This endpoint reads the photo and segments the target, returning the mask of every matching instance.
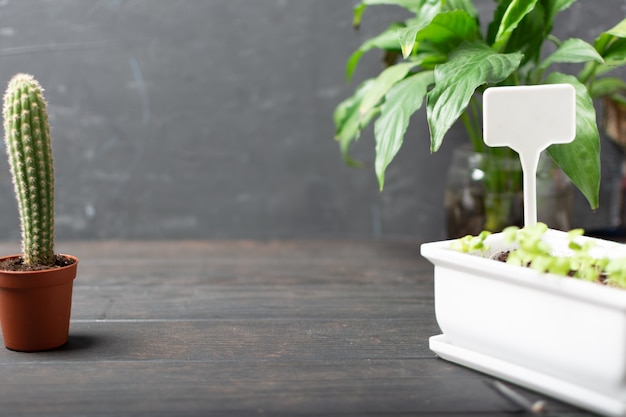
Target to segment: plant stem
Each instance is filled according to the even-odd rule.
[[[475,152],[479,152],[481,153],[485,151],[485,148],[480,131],[480,124],[477,116],[475,99],[472,97],[468,106],[461,116],[461,119],[467,132]]]

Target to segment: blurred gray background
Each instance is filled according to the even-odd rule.
[[[0,83],[4,86],[15,72],[30,72],[43,84],[49,104],[57,172],[57,239],[90,239],[231,238],[404,237],[428,240],[444,237],[443,192],[447,168],[453,147],[466,141],[462,127],[453,128],[439,153],[430,156],[425,115],[416,114],[402,150],[388,171],[385,192],[379,194],[372,166],[374,152],[372,131],[368,129],[354,148],[354,156],[367,163],[364,170],[345,167],[333,138],[332,111],[359,81],[380,71],[380,56],[375,52],[365,55],[351,86],[344,81],[344,61],[364,40],[384,29],[395,18],[404,18],[403,10],[386,6],[367,9],[359,33],[351,28],[353,0],[45,0],[0,0]],[[623,0],[581,0],[558,19],[556,34],[592,40],[600,31],[618,22],[626,12]],[[0,240],[19,239],[18,219],[5,157],[0,158]],[[576,210],[579,224],[596,215],[596,224],[603,224],[602,213],[591,214],[579,198]],[[482,13],[492,10],[492,0],[477,1]]]

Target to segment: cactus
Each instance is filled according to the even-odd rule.
[[[4,98],[3,115],[6,147],[21,221],[22,245],[24,264],[50,266],[55,264],[54,241],[54,176],[49,124],[41,86],[32,76],[25,74],[16,74],[9,83]]]

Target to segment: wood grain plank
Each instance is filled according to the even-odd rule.
[[[274,283],[323,284],[344,283],[348,282],[356,284],[391,283],[402,283],[420,286],[430,282],[423,277],[432,274],[432,266],[421,259],[414,259],[403,265],[391,263],[386,265],[380,264],[369,265],[357,260],[343,262],[318,260],[315,264],[294,260],[260,259],[222,259],[210,260],[194,258],[172,260],[162,259],[151,263],[141,259],[118,261],[88,260],[81,259],[77,285],[147,285],[159,283],[165,283],[181,285],[200,285],[208,283],[226,285],[266,285]]]
[[[423,413],[447,415],[451,413],[491,413],[516,410],[486,386],[487,377],[437,359],[421,335],[435,329],[421,328],[413,321],[367,319],[342,321],[292,320],[123,321],[83,322],[72,323],[70,343],[63,349],[35,354],[25,354],[4,350],[0,351],[0,402],[6,410],[20,410],[20,414],[71,415],[89,409],[89,415],[147,415],[151,413],[199,415],[205,413],[244,415],[262,410],[271,415],[281,414],[362,415],[368,414],[397,415],[405,413]],[[552,410],[576,410],[552,400]],[[539,398],[536,394],[520,390],[530,398]]]
[[[90,259],[168,259],[182,257],[213,259],[226,259],[236,257],[267,259],[273,257],[285,259],[318,259],[329,258],[339,260],[360,259],[365,262],[390,261],[401,259],[413,259],[419,256],[419,247],[422,242],[418,240],[325,240],[278,240],[256,241],[244,240],[212,240],[193,241],[185,240],[163,241],[117,241],[59,242],[57,250],[70,252],[81,258]],[[0,251],[5,247],[19,249],[15,243],[0,244]]]
[[[420,323],[416,320],[388,320],[356,319],[352,320],[294,319],[275,320],[252,319],[248,320],[209,320],[103,321],[97,322],[87,321],[71,322],[70,341],[66,347],[58,350],[31,355],[0,349],[0,364],[11,363],[27,363],[31,360],[40,361],[71,361],[96,362],[101,360],[174,361],[188,360],[199,361],[310,360],[435,358],[434,354],[428,349],[428,338],[422,335],[437,334],[438,330],[430,321]]]
[[[430,313],[433,295],[432,268],[425,260],[415,257],[415,244],[385,244],[373,242],[355,244],[314,242],[187,242],[149,243],[140,249],[133,244],[89,244],[82,248],[91,257],[96,249],[103,247],[107,256],[116,255],[112,252],[127,246],[134,257],[119,261],[113,258],[82,259],[75,287],[73,318],[80,319],[126,318],[164,318],[289,317],[413,317]]]
[[[331,416],[393,415],[505,415],[519,410],[497,394],[486,383],[488,378],[440,360],[388,360],[350,361],[260,361],[202,362],[184,361],[98,362],[86,367],[81,362],[2,365],[0,377],[0,402],[5,410],[20,410],[20,415],[68,416],[84,414],[113,416],[182,415],[323,415]],[[549,406],[553,411],[579,413],[574,408],[549,400]],[[518,390],[534,401],[538,396],[523,390]]]
[[[285,255],[270,257],[235,255],[227,257],[193,257],[186,255],[179,257],[146,259],[142,258],[123,259],[105,258],[99,259],[81,258],[80,270],[78,283],[93,285],[109,284],[120,285],[163,282],[184,285],[193,285],[207,283],[229,285],[285,283],[321,284],[348,282],[368,284],[380,282],[418,284],[422,282],[417,277],[432,272],[432,266],[426,261],[416,256],[409,259],[393,259],[379,260],[352,258],[348,259],[334,258],[295,258]]]
[[[322,285],[295,285],[241,286],[206,285],[198,286],[178,285],[130,286],[75,286],[72,318],[77,319],[121,319],[125,318],[140,319],[190,318],[195,319],[222,318],[283,318],[288,317],[295,318],[314,317],[321,318],[393,318],[434,319],[434,310],[432,289],[425,294],[410,286],[404,285],[361,286],[344,284]]]

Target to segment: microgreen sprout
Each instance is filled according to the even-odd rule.
[[[505,230],[505,237],[509,243],[516,243],[519,247],[515,250],[511,251],[507,259],[507,263],[522,266],[528,266],[542,272],[550,272],[554,263],[550,251],[550,246],[542,240],[542,236],[547,230],[547,226],[542,223],[537,223],[536,225],[523,228],[512,227]]]
[[[607,275],[607,284],[616,286],[626,288],[626,258],[622,257],[623,258],[618,258],[610,259],[607,263],[605,268]]]
[[[489,231],[483,231],[477,236],[467,235],[452,242],[451,247],[455,250],[465,253],[479,252],[483,253],[489,250],[489,245],[485,243],[486,238],[491,234]]]
[[[502,233],[505,242],[514,249],[509,250],[506,259],[507,263],[519,266],[529,267],[541,272],[573,277],[592,282],[603,282],[609,285],[626,288],[626,257],[614,258],[601,257],[592,255],[596,245],[594,241],[582,239],[584,233],[583,229],[573,229],[567,233],[569,254],[559,255],[554,253],[549,243],[544,240],[544,236],[548,229],[544,223],[537,223],[536,225],[520,228],[514,226],[504,229]],[[488,248],[484,241],[490,232],[484,232],[477,236],[466,236],[456,241],[452,244],[453,249],[468,253],[473,252],[485,252]]]
[[[574,250],[579,249],[580,249],[580,245],[576,241],[577,238],[584,235],[584,230],[580,228],[576,229],[573,229],[568,232],[569,244],[569,248]]]

